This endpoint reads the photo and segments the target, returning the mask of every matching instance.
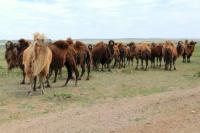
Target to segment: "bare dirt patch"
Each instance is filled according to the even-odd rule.
[[[27,132],[32,133],[74,133],[112,133],[116,132],[127,133],[169,133],[197,133],[200,129],[200,88],[194,88],[192,89],[178,90],[146,96],[140,96],[133,98],[126,98],[115,101],[89,106],[91,107],[83,107],[71,106],[65,111],[57,113],[53,113],[34,119],[34,118],[22,121],[14,121],[11,123],[4,124],[0,126],[2,133],[10,133],[14,132],[23,133]]]

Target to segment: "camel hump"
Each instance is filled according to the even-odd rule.
[[[60,40],[55,42],[52,44],[61,49],[67,49],[68,47],[68,46],[67,42],[63,40]]]

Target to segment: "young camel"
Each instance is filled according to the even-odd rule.
[[[34,36],[34,42],[24,51],[23,56],[23,63],[26,76],[30,79],[30,90],[29,90],[27,95],[32,95],[32,91],[37,91],[33,88],[36,81],[36,77],[39,77],[39,82],[41,87],[42,93],[43,95],[44,93],[44,78],[48,79],[47,80],[47,86],[49,86],[48,76],[49,70],[50,65],[52,60],[52,53],[51,51],[45,43],[45,41],[44,43],[45,38],[44,34],[39,33],[35,33]]]

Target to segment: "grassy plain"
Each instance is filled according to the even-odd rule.
[[[24,119],[29,117],[33,117],[52,112],[60,111],[65,109],[71,106],[90,106],[96,103],[104,102],[125,98],[150,95],[157,93],[163,93],[167,91],[179,90],[194,87],[200,86],[200,47],[197,46],[193,55],[191,59],[191,63],[182,63],[182,57],[177,60],[177,71],[166,71],[162,68],[149,68],[148,71],[135,70],[135,61],[133,66],[128,66],[124,69],[114,69],[110,72],[102,72],[92,71],[90,80],[88,82],[84,79],[78,82],[78,86],[76,88],[74,85],[74,81],[70,81],[67,87],[60,87],[64,84],[67,70],[63,69],[63,78],[59,77],[58,82],[56,83],[51,83],[51,88],[46,88],[46,95],[40,95],[40,90],[33,94],[35,96],[27,97],[26,94],[29,88],[28,81],[26,85],[19,85],[22,78],[21,70],[17,69],[7,72],[6,63],[4,57],[4,53],[5,49],[3,48],[0,49],[0,114],[0,123],[17,119]],[[51,78],[51,82],[54,80]]]

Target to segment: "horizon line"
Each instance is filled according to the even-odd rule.
[[[151,39],[160,40],[165,40],[169,39],[172,40],[187,39],[200,40],[200,38],[188,38],[190,37],[186,38],[184,37],[176,38],[164,37],[160,37],[146,38],[138,38],[124,37],[125,38],[121,37],[119,38],[71,38],[74,40],[124,40],[122,39],[127,40],[128,39],[143,40],[149,40],[147,39],[153,40]],[[18,39],[0,39],[0,41],[9,40],[17,40],[22,39],[20,38]],[[54,39],[48,38],[46,39],[57,40],[65,40],[63,39]],[[29,39],[27,40],[31,40],[33,39]]]

